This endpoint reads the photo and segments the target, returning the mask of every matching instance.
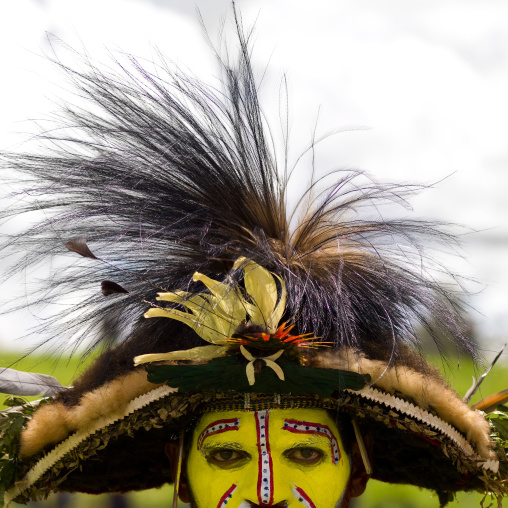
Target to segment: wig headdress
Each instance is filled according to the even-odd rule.
[[[46,218],[6,243],[26,253],[18,269],[63,253],[66,247],[86,259],[53,275],[44,288],[45,300],[71,292],[88,296],[52,321],[50,331],[66,337],[93,337],[90,348],[100,346],[106,349],[70,390],[63,390],[34,413],[31,407],[6,414],[3,433],[10,439],[1,476],[7,499],[23,502],[54,490],[102,492],[149,488],[171,481],[170,469],[160,443],[190,425],[196,414],[218,408],[289,407],[321,407],[350,413],[364,431],[375,435],[373,477],[389,482],[409,483],[436,490],[445,497],[456,491],[475,489],[503,494],[506,464],[501,445],[495,452],[489,423],[459,399],[422,357],[418,335],[423,328],[438,342],[443,335],[474,357],[474,346],[463,333],[458,299],[450,288],[434,279],[436,268],[424,254],[425,247],[455,240],[438,225],[419,220],[384,220],[376,211],[379,204],[399,202],[415,188],[377,184],[355,171],[335,171],[333,185],[318,193],[313,181],[293,213],[288,212],[288,166],[276,158],[272,138],[261,109],[250,59],[248,40],[237,19],[239,55],[235,64],[216,53],[222,78],[218,89],[162,64],[150,72],[134,59],[116,73],[91,66],[83,72],[65,69],[92,108],[65,107],[63,136],[57,130],[43,135],[50,148],[42,155],[4,155],[3,162],[23,175],[24,191],[32,200],[2,214],[6,216],[39,210]],[[108,345],[108,337],[122,335],[119,345]]]

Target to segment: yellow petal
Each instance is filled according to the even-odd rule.
[[[255,324],[261,325],[266,327],[270,333],[275,332],[276,328],[284,309],[285,303],[285,297],[282,312],[278,312],[276,316],[274,312],[276,308],[280,311],[279,306],[277,306],[277,286],[273,276],[269,271],[254,262],[250,261],[244,267],[245,274],[244,279],[246,291],[252,299],[253,305],[249,306],[251,321]]]
[[[193,277],[193,280],[202,282],[210,291],[216,299],[217,302],[224,314],[229,316],[232,321],[240,324],[246,317],[246,313],[243,299],[239,291],[234,289],[226,283],[221,283],[210,278],[203,274],[196,272]]]
[[[166,361],[185,360],[206,361],[226,355],[227,348],[223,346],[200,346],[187,350],[175,351],[159,354],[147,354],[134,357],[134,366],[137,366],[151,362]]]
[[[144,315],[145,318],[161,317],[171,318],[184,323],[190,327],[203,339],[213,344],[218,344],[231,335],[231,324],[212,313],[204,312],[200,312],[198,316],[191,313],[168,308],[164,309],[156,308],[151,308]]]
[[[276,276],[280,282],[281,290],[281,295],[278,303],[276,307],[271,315],[268,320],[268,328],[271,333],[274,333],[278,327],[279,324],[285,311],[287,294],[284,282],[280,277]]]
[[[185,291],[177,290],[175,291],[158,293],[156,300],[161,301],[168,301],[180,303],[193,296],[193,294]]]
[[[243,265],[245,290],[250,298],[246,301],[240,289],[231,287],[226,283],[218,282],[203,274],[196,272],[192,278],[196,281],[200,281],[210,290],[210,294],[195,294],[180,290],[172,292],[159,293],[157,300],[177,303],[190,311],[186,313],[176,309],[162,309],[154,308],[147,311],[144,317],[165,317],[178,320],[188,325],[203,339],[214,344],[220,344],[224,338],[232,336],[242,321],[247,321],[247,315],[251,323],[263,326],[271,333],[275,332],[284,313],[286,302],[286,292],[284,283],[280,277],[276,276],[280,280],[281,290],[281,295],[278,300],[278,288],[273,275],[267,270],[256,263],[241,257],[236,260],[234,264],[235,270]]]

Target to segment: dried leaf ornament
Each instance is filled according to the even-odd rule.
[[[79,237],[72,240],[68,241],[65,245],[67,249],[73,252],[77,253],[83,257],[93,259],[98,259],[92,252],[88,246],[86,239],[82,237]]]
[[[202,282],[211,292],[194,294],[183,291],[177,291],[169,293],[159,293],[157,300],[175,303],[185,307],[188,312],[172,308],[151,308],[145,314],[145,318],[166,317],[180,321],[188,325],[203,339],[213,345],[162,354],[141,355],[134,359],[135,365],[158,361],[181,360],[206,360],[225,355],[230,344],[229,340],[241,325],[247,324],[260,326],[270,335],[279,332],[277,328],[285,309],[286,299],[286,290],[283,281],[278,277],[281,293],[279,298],[277,284],[274,277],[268,270],[253,262],[241,257],[236,260],[233,269],[244,268],[245,297],[239,288],[235,288],[226,283],[219,282],[199,273],[194,273],[193,280]]]

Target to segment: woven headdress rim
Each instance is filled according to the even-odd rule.
[[[258,396],[243,396],[237,394],[236,398],[229,394],[219,394],[185,395],[177,393],[177,389],[166,386],[159,386],[129,402],[123,411],[98,419],[92,424],[72,434],[37,461],[20,482],[6,493],[5,498],[6,505],[13,501],[30,489],[42,478],[45,473],[79,445],[92,437],[98,432],[132,416],[135,412],[163,399],[176,395],[183,402],[173,414],[176,420],[190,410],[204,411],[202,404],[206,400],[206,406],[224,410],[228,407],[232,409],[231,400],[235,399],[236,404],[235,409],[242,405],[248,410],[255,409],[256,397],[265,409],[268,405],[274,408],[282,406],[304,407],[317,406],[337,410],[350,396],[357,397],[382,405],[387,413],[394,410],[422,423],[435,430],[452,443],[464,457],[467,464],[473,463],[482,465],[486,475],[497,471],[498,463],[494,460],[483,460],[473,449],[464,436],[439,417],[401,398],[371,387],[365,388],[358,392],[348,391],[345,398],[335,400],[329,399],[325,400],[309,397],[304,402],[302,397]]]

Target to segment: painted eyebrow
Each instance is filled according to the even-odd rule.
[[[319,437],[315,434],[313,434],[308,436],[307,438],[300,441],[296,442],[287,448],[289,450],[296,449],[304,447],[307,447],[320,446],[322,441],[317,438]]]
[[[222,449],[243,451],[243,447],[240,443],[234,442],[224,442],[219,445],[211,443],[205,444],[202,445],[201,451],[214,450],[218,449],[222,450]]]
[[[197,446],[200,451],[204,442],[208,437],[228,431],[234,431],[239,430],[240,422],[240,418],[233,418],[229,419],[223,419],[214,421],[207,426],[200,434],[197,442]]]
[[[338,464],[340,457],[340,453],[337,438],[329,427],[325,425],[317,423],[305,421],[301,421],[292,419],[285,419],[282,429],[294,433],[299,434],[320,435],[326,437],[330,442],[332,461],[333,464]]]

